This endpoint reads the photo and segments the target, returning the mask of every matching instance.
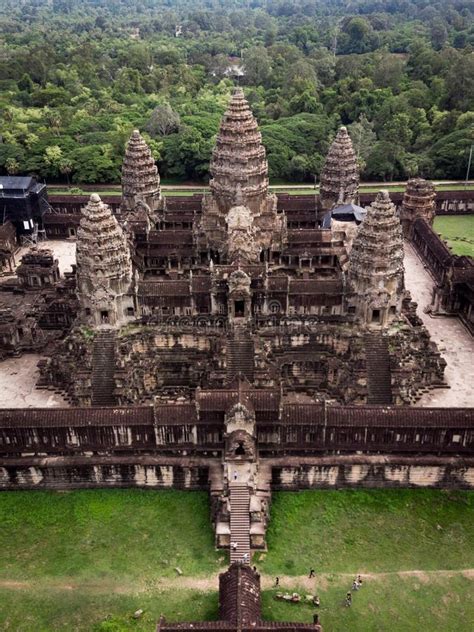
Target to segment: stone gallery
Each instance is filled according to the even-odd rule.
[[[404,239],[411,241],[438,276],[433,308],[454,312],[470,327],[473,321],[474,269],[472,259],[446,254],[431,227],[435,212],[435,192],[430,182],[410,180],[400,210],[383,189],[365,209],[360,206],[358,164],[347,129],[341,127],[327,155],[317,206],[270,193],[266,156],[258,126],[241,89],[236,89],[221,124],[212,158],[210,190],[203,197],[163,198],[158,171],[148,146],[137,130],[132,133],[124,156],[121,204],[109,206],[94,192],[75,223],[68,214],[46,213],[45,228],[69,220],[77,231],[76,266],[62,278],[52,252],[36,247],[26,254],[0,297],[0,342],[3,355],[42,350],[40,387],[59,390],[73,407],[61,409],[0,409],[0,488],[9,489],[141,486],[158,488],[207,489],[210,493],[216,546],[230,551],[231,567],[220,579],[220,622],[175,624],[160,619],[158,630],[206,629],[234,630],[321,629],[320,623],[283,625],[261,621],[259,575],[249,567],[252,550],[264,549],[273,489],[422,486],[471,489],[474,485],[474,410],[412,407],[428,391],[445,387],[445,362],[422,322],[404,282]],[[12,248],[3,248],[3,257],[11,270]],[[11,227],[4,234],[12,240]]]

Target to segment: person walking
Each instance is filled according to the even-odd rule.
[[[279,579],[278,575],[275,579],[275,587],[278,587],[279,585]]]
[[[309,578],[314,578],[315,576],[315,571],[312,567],[309,572]]]

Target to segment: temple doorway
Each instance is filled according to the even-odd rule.
[[[237,456],[241,456],[245,455],[245,449],[242,441],[240,441],[238,442],[238,446],[235,450],[235,455]]]
[[[236,318],[243,318],[245,315],[245,301],[243,300],[238,300],[234,301],[234,313]]]

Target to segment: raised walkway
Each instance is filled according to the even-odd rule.
[[[433,283],[433,279],[411,245],[405,242],[405,285],[418,305],[417,313],[422,320],[447,363],[445,374],[449,389],[438,389],[425,395],[417,402],[416,406],[451,407],[474,407],[474,340],[457,317],[449,316],[432,316],[424,312],[425,308],[431,304]]]

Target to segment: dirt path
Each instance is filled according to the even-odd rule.
[[[206,592],[218,590],[218,574],[212,576],[202,577],[188,577],[184,576],[168,578],[163,577],[142,582],[131,581],[126,583],[107,580],[87,582],[76,581],[72,579],[55,580],[41,579],[41,585],[43,589],[57,591],[72,591],[126,594],[182,589],[196,590]],[[441,577],[449,578],[456,576],[462,576],[469,579],[474,579],[474,569],[458,569],[454,570],[440,570],[430,571],[416,570],[394,571],[375,573],[363,573],[362,578],[367,581],[382,581],[393,576],[418,578],[422,583],[427,583],[434,579]],[[279,575],[280,585],[282,590],[297,588],[304,588],[311,592],[316,586],[324,589],[328,582],[328,578],[350,582],[356,575],[348,573],[329,573],[327,574],[317,574],[313,580],[306,575],[302,576],[293,576]],[[18,581],[14,580],[0,579],[0,589],[17,590],[23,590],[38,589],[38,580]],[[274,587],[275,576],[261,575],[262,588],[267,590]]]

